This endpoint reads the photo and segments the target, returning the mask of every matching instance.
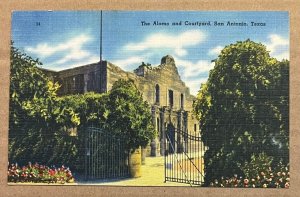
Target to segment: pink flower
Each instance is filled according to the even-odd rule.
[[[244,179],[244,184],[248,184],[249,182],[249,180],[248,179]]]

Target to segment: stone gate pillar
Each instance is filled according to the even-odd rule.
[[[183,151],[183,141],[182,137],[183,131],[183,115],[182,110],[179,110],[177,114],[178,116],[178,124],[177,122],[178,134],[177,138],[178,146],[177,151],[178,153],[182,153]]]
[[[183,138],[184,142],[184,151],[187,152],[188,152],[188,137],[185,135],[188,134],[188,114],[189,113],[185,112],[183,114],[183,132],[187,134],[182,135],[185,137],[183,137],[184,139]]]

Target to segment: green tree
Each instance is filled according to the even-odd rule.
[[[252,155],[256,155],[263,152],[268,156],[272,156],[274,165],[280,162],[287,164],[289,161],[289,147],[288,138],[289,134],[288,123],[289,77],[288,73],[289,67],[289,63],[286,59],[281,62],[270,56],[264,45],[247,40],[242,42],[238,42],[225,47],[222,51],[215,63],[215,67],[210,71],[207,83],[202,86],[197,96],[197,100],[194,105],[194,110],[200,121],[200,127],[203,140],[205,145],[209,148],[205,154],[205,184],[208,185],[212,180],[221,178],[223,176],[231,176],[234,174],[243,174],[243,171],[238,167],[246,162],[250,162]]]
[[[30,161],[48,162],[50,156],[53,154],[52,149],[56,142],[54,136],[56,136],[58,131],[62,130],[62,125],[66,126],[79,124],[79,119],[72,109],[65,109],[57,99],[57,92],[59,85],[49,80],[37,66],[42,65],[39,61],[33,59],[29,56],[23,53],[16,48],[11,44],[10,64],[11,68],[10,79],[10,83],[9,126],[9,161],[27,162]]]
[[[126,143],[128,150],[132,149],[133,150],[141,146],[146,146],[148,142],[154,138],[156,134],[152,124],[152,119],[149,106],[145,100],[144,102],[141,94],[136,87],[132,81],[120,80],[115,82],[109,94],[107,104],[107,110],[105,115],[107,124],[107,129],[111,130],[111,132],[118,136],[124,136],[126,139]]]
[[[84,169],[85,143],[87,127],[90,126],[99,127],[103,127],[105,123],[104,114],[106,109],[105,106],[106,106],[107,94],[100,94],[92,92],[88,92],[90,93],[70,95],[56,98],[59,102],[59,106],[63,106],[61,110],[72,110],[77,116],[79,123],[78,125],[72,127],[72,125],[66,126],[61,125],[58,135],[55,136],[55,140],[56,142],[53,147],[53,153],[49,159],[49,163],[61,164],[65,164],[72,167],[78,171],[82,171]]]
[[[101,127],[105,124],[105,120],[104,116],[107,109],[106,110],[106,105],[108,97],[108,94],[100,94],[92,92],[87,92],[89,93],[71,95],[59,97],[56,99],[60,102],[59,106],[64,106],[64,110],[67,110],[72,109],[75,114],[77,114],[78,121],[80,126],[87,126],[91,125],[99,127],[100,125]]]

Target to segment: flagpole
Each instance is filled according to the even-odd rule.
[[[100,21],[100,64],[102,61],[102,9],[101,11],[101,15],[100,18],[101,16]]]

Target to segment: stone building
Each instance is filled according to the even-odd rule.
[[[159,66],[153,67],[144,63],[132,72],[127,72],[107,61],[100,62],[60,71],[57,72],[43,69],[48,76],[54,81],[58,81],[61,85],[59,93],[61,95],[76,94],[82,94],[91,91],[102,93],[109,91],[117,80],[122,79],[132,79],[143,96],[143,99],[151,105],[152,120],[155,127],[159,134],[155,144],[153,141],[151,145],[156,144],[156,151],[152,151],[152,155],[164,154],[164,150],[165,150],[163,141],[165,132],[169,132],[172,140],[183,141],[183,139],[178,139],[175,130],[187,132],[193,135],[199,135],[199,125],[197,120],[192,116],[192,105],[195,98],[192,94],[191,96],[189,89],[181,79],[174,61],[173,57],[167,55],[162,58]],[[180,149],[180,147],[176,147],[176,149]],[[150,149],[147,153],[150,154]],[[174,147],[176,144],[174,141]]]

